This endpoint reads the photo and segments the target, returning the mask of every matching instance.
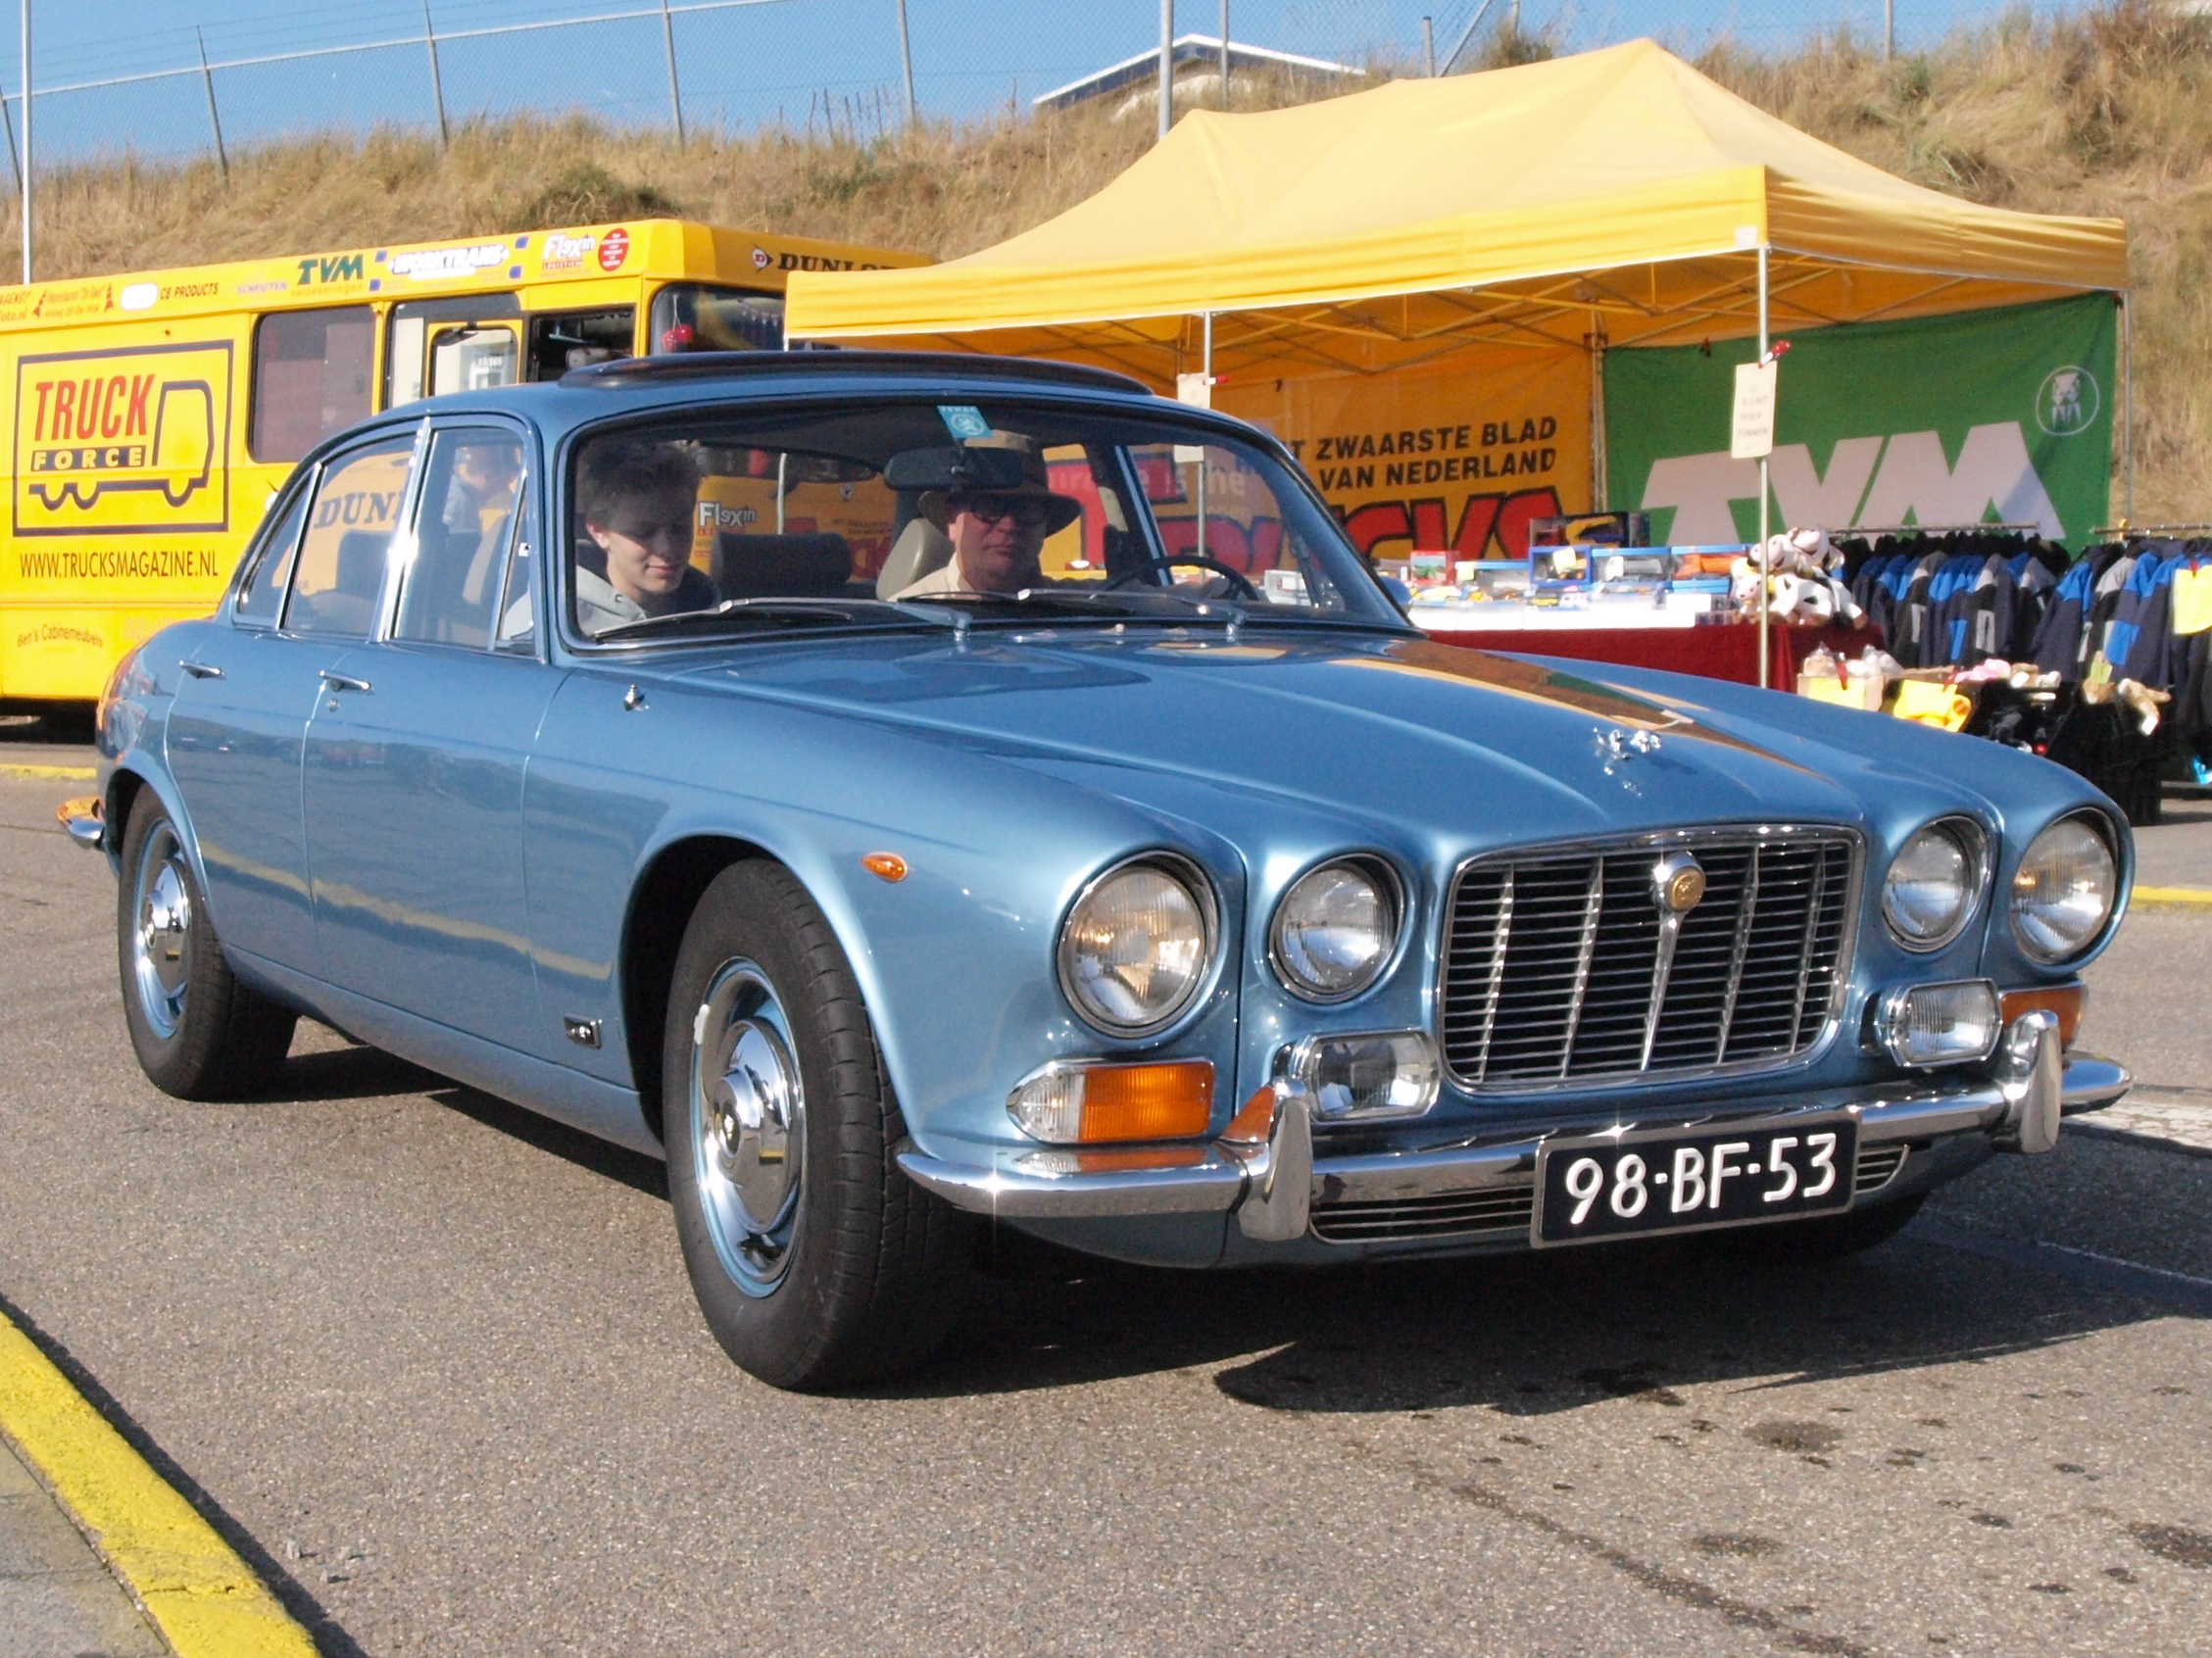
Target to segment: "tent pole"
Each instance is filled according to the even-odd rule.
[[[1762,455],[1758,462],[1759,475],[1758,533],[1759,538],[1758,653],[1758,681],[1761,689],[1770,688],[1770,614],[1771,554],[1769,548],[1769,459]],[[1758,362],[1765,363],[1769,349],[1770,304],[1769,250],[1763,241],[1757,251]]]
[[[2120,299],[2123,350],[2123,491],[2122,521],[2132,520],[2134,514],[2133,494],[2134,483],[2133,455],[2133,338],[2131,294],[2123,292]]]
[[[1205,447],[1202,445],[1198,447],[1197,512],[1197,539],[1195,551],[1199,557],[1206,557],[1207,482],[1208,471]],[[1209,311],[1202,313],[1202,379],[1206,392],[1206,405],[1209,409],[1212,383],[1213,314]]]
[[[1607,442],[1603,403],[1604,356],[1607,344],[1600,313],[1593,308],[1589,339],[1591,355],[1591,421],[1592,442],[1591,512],[1601,512],[1609,511]]]
[[[1172,37],[1174,15],[1174,0],[1161,0],[1158,68],[1158,87],[1157,137],[1162,140],[1168,135],[1172,120],[1172,90],[1173,69]]]

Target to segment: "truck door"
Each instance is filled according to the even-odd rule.
[[[522,324],[517,297],[509,292],[395,304],[386,323],[385,407],[394,407],[426,397],[513,384],[522,378]]]

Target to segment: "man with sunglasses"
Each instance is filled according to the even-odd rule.
[[[1045,539],[1074,521],[1082,510],[1075,500],[1050,491],[1045,463],[1030,442],[1016,434],[996,432],[988,445],[1019,456],[1018,479],[990,489],[960,488],[923,493],[918,504],[922,515],[946,533],[953,555],[944,564],[897,593],[900,599],[962,593],[1009,593],[1046,585],[1039,562]]]

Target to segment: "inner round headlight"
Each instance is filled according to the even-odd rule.
[[[1059,978],[1072,1006],[1089,1022],[1107,1034],[1126,1037],[1149,1035],[1174,1021],[1200,993],[1212,954],[1215,923],[1210,888],[1194,868],[1162,855],[1133,860],[1110,870],[1092,883],[1072,907],[1063,926],[1058,947]]]
[[[1892,861],[1883,883],[1883,915],[1899,943],[1914,951],[1935,950],[1956,938],[1972,912],[1981,877],[1982,835],[1978,827],[1963,819],[1945,819],[1927,825],[1910,838]]]
[[[2075,815],[2049,825],[2030,845],[2013,879],[2010,906],[2014,933],[2024,951],[2040,962],[2055,963],[2077,954],[2096,938],[2109,918],[2117,898],[2117,863],[2107,841],[2087,818]]]
[[[1279,977],[1294,994],[1318,1002],[1348,1000],[1370,986],[1395,950],[1400,919],[1396,884],[1382,865],[1365,858],[1335,861],[1309,871],[1291,886],[1278,904],[1270,932],[1270,955]]]

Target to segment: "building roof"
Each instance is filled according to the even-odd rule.
[[[1148,86],[1156,82],[1158,52],[1155,49],[1107,67],[1032,99],[1036,109],[1061,109],[1127,88]],[[1316,75],[1349,76],[1362,73],[1353,66],[1229,41],[1230,72],[1270,70]],[[1218,66],[1222,40],[1217,36],[1187,34],[1173,39],[1170,52],[1178,73],[1187,65]]]

